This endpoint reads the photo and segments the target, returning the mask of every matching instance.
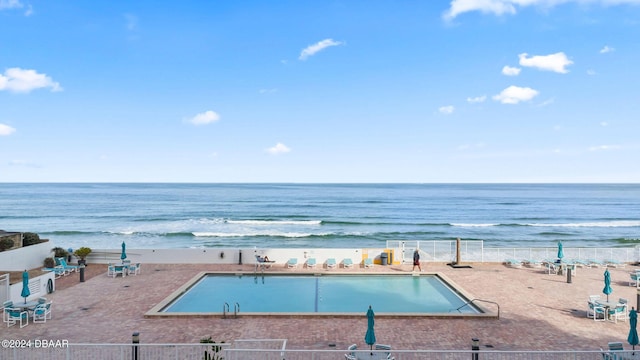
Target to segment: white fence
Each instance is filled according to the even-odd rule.
[[[503,262],[507,259],[530,260],[557,260],[558,247],[534,248],[490,248],[484,247],[483,241],[470,241],[460,240],[460,256],[461,262]],[[413,249],[419,248],[421,255],[421,261],[451,262],[456,260],[456,241],[387,241],[387,248],[397,249],[405,263],[411,263]],[[640,247],[620,248],[573,248],[563,247],[564,259],[579,260],[584,261],[588,260],[607,261],[613,260],[628,263],[636,263],[640,261]]]
[[[32,339],[30,347],[18,346],[3,346],[0,350],[0,360],[77,360],[93,359],[110,360],[201,360],[205,359],[246,360],[327,360],[344,359],[348,350],[297,350],[268,348],[264,349],[242,349],[230,348],[230,344],[92,344],[38,343]],[[429,359],[448,360],[468,360],[469,358],[483,360],[509,360],[513,359],[540,360],[579,360],[614,359],[602,350],[583,351],[488,351],[483,349],[479,351],[465,350],[393,350],[389,353],[397,360]],[[640,351],[615,351],[616,359],[633,359],[638,358]],[[372,352],[367,350],[356,350],[356,354],[368,355]],[[386,351],[373,350],[373,353],[386,355]]]

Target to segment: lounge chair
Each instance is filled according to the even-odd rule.
[[[270,260],[266,260],[266,257],[262,257],[258,255],[255,255],[256,259],[256,269],[258,268],[263,269],[267,269],[271,267],[275,262],[275,261]]]
[[[605,265],[608,267],[623,268],[626,266],[626,263],[611,259],[612,260],[609,260],[605,261]]]
[[[522,266],[522,261],[514,259],[506,259],[505,262],[506,265],[510,267],[517,268],[523,267]]]
[[[587,259],[586,262],[587,262],[587,266],[591,268],[592,267],[601,267],[606,265],[601,261],[594,259]]]
[[[348,349],[350,351],[347,355],[351,356],[354,360],[356,357],[355,350],[357,350],[357,344],[353,344],[349,346]]]
[[[525,266],[532,268],[539,268],[542,266],[542,262],[538,260],[532,259],[527,259],[522,261]]]
[[[373,259],[369,258],[365,258],[363,262],[364,268],[373,268],[374,266]]]
[[[598,304],[595,302],[589,301],[588,304],[587,312],[587,316],[588,318],[592,317],[594,321],[605,321],[607,313],[605,309],[602,305]]]
[[[315,258],[308,258],[306,262],[306,267],[309,268],[315,268],[315,267],[317,263]]]
[[[46,322],[47,319],[51,319],[51,307],[52,301],[50,301],[43,303],[39,303],[35,308],[33,312],[33,323],[42,323]]]
[[[24,327],[24,326],[28,325],[29,316],[28,315],[28,311],[17,308],[8,308],[4,310],[6,310],[7,314],[7,320],[6,322],[8,327],[12,326],[19,322],[20,324],[20,328]]]
[[[353,263],[351,259],[352,258],[345,258],[343,261],[343,268],[353,268]]]
[[[287,262],[287,268],[297,268],[298,263],[297,258],[290,258]]]
[[[326,261],[326,265],[327,269],[332,269],[336,268],[337,264],[335,258],[328,258]]]
[[[61,277],[64,276],[68,275],[69,272],[62,267],[63,266],[58,265],[53,268],[43,268],[43,271],[49,271],[54,272],[54,276],[56,279]]]
[[[638,288],[640,288],[640,270],[636,270],[636,271],[630,273],[629,276],[630,274],[629,286],[635,286]]]
[[[70,272],[74,272],[78,270],[78,266],[74,265],[68,265],[66,261],[62,256],[61,258],[57,258],[59,265],[60,266],[65,270],[70,273]]]
[[[620,354],[616,354],[616,352],[624,351],[623,343],[619,342],[608,342],[609,352],[605,352],[605,351],[601,349],[602,353],[602,356],[603,360],[618,360],[625,359],[625,357]]]

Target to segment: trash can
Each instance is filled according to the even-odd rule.
[[[388,254],[386,252],[382,252],[380,256],[381,261],[381,265],[385,266],[388,265]]]

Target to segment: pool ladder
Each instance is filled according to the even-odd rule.
[[[227,318],[227,313],[231,312],[230,311],[229,305],[226,301],[223,305],[223,318]],[[237,318],[240,311],[240,307],[239,303],[236,302],[234,305],[234,318]]]

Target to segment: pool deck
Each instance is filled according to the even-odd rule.
[[[148,318],[144,314],[201,271],[253,271],[253,265],[227,265],[143,264],[140,275],[114,278],[106,277],[106,264],[90,264],[85,271],[85,282],[79,283],[79,275],[74,273],[57,281],[57,290],[47,297],[53,301],[52,310],[53,318],[45,323],[30,324],[20,330],[16,325],[8,329],[4,323],[0,329],[0,339],[42,339],[67,340],[71,343],[130,343],[132,333],[138,331],[142,343],[198,343],[200,339],[211,336],[212,340],[230,342],[239,339],[287,339],[287,349],[335,349],[344,349],[354,343],[363,348],[367,322],[364,308],[362,317],[305,317],[173,318]],[[471,264],[472,268],[453,268],[442,263],[423,264],[424,271],[442,273],[475,298],[497,302],[500,306],[500,319],[392,318],[376,318],[376,335],[379,343],[392,345],[394,349],[469,350],[471,338],[479,338],[482,346],[492,345],[494,350],[598,350],[612,340],[626,343],[629,327],[628,321],[610,322],[596,322],[585,315],[589,295],[602,294],[604,268],[579,268],[569,284],[566,276],[546,274],[543,268],[510,268],[500,264]],[[628,285],[629,273],[637,267],[628,265],[624,268],[610,268],[613,292],[610,299],[628,298],[630,306],[636,307],[637,288]],[[265,272],[368,272],[411,272],[411,265],[376,266],[372,269],[285,269],[284,265],[277,264]]]

